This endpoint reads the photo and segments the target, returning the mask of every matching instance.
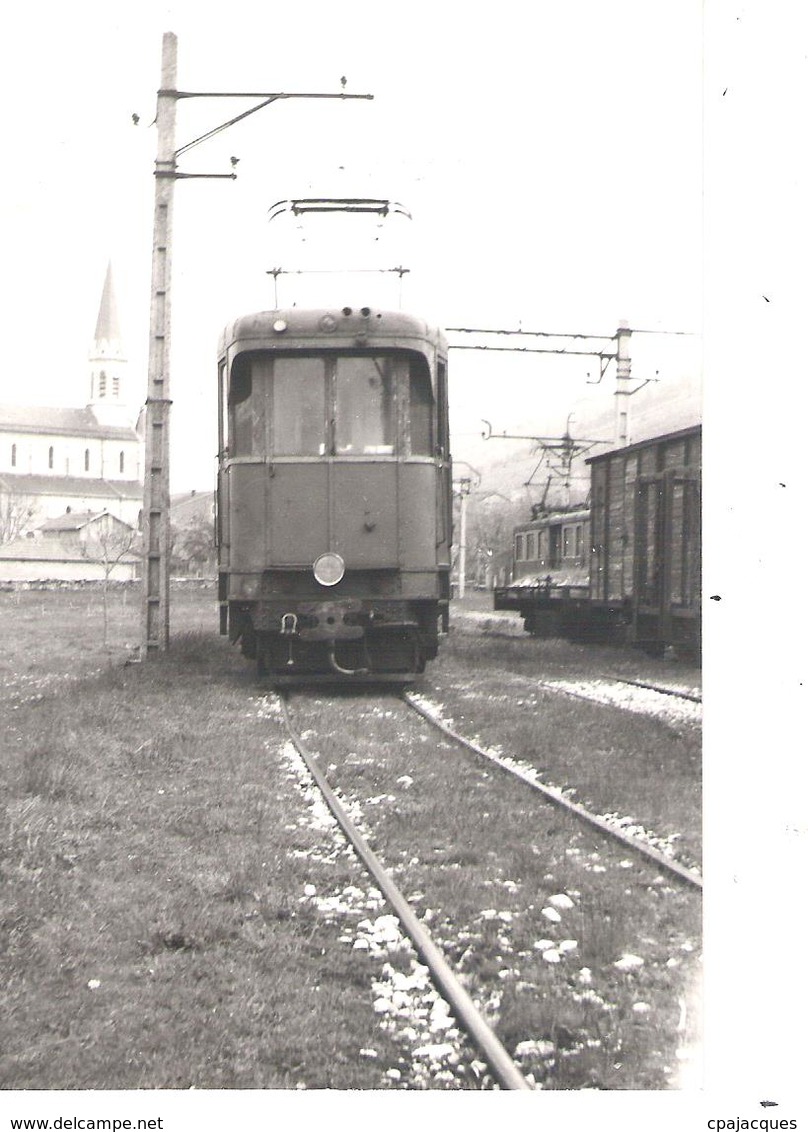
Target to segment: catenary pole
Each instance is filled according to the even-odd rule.
[[[630,388],[631,374],[630,341],[632,332],[624,321],[619,327],[616,334],[617,344],[616,368],[615,403],[615,446],[620,447],[626,446],[630,440],[629,413],[629,398],[632,392]]]
[[[288,92],[190,92],[177,90],[177,39],[173,32],[165,32],[162,41],[161,82],[157,97],[157,156],[155,166],[155,199],[153,233],[148,382],[145,417],[146,422],[143,527],[143,601],[141,659],[169,647],[169,589],[171,545],[169,456],[171,309],[171,247],[174,186],[177,179],[210,178],[235,179],[236,174],[178,172],[177,157],[278,100],[305,99],[372,100],[373,94],[348,94],[344,88],[340,93]],[[176,116],[178,100],[192,98],[257,98],[262,101],[176,149]]]
[[[466,543],[467,521],[467,506],[470,487],[470,481],[461,479],[460,504],[460,540],[458,566],[458,596],[461,600],[465,596],[466,568]]]
[[[167,650],[169,638],[169,596],[170,534],[169,471],[171,244],[173,203],[176,168],[175,139],[177,95],[177,41],[174,33],[166,32],[162,41],[161,83],[157,98],[157,154],[155,166],[155,195],[153,233],[148,374],[148,391],[146,404],[145,467],[143,520],[144,561],[141,659],[154,650]]]

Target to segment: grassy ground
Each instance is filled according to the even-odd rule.
[[[0,746],[0,787],[7,802],[0,829],[2,892],[0,978],[6,990],[0,1042],[0,1086],[7,1089],[144,1088],[379,1088],[396,1081],[386,1070],[403,1065],[401,1048],[374,1015],[372,987],[379,963],[346,944],[344,917],[321,914],[306,893],[354,891],[355,916],[379,914],[378,903],[351,857],[340,851],[322,852],[322,834],[307,821],[305,801],[283,755],[279,722],[262,711],[251,668],[217,635],[214,592],[180,591],[172,596],[172,650],[141,665],[127,665],[139,638],[139,595],[118,590],[111,594],[109,648],[99,644],[102,613],[97,590],[0,592],[5,637],[0,676],[0,704],[8,720]],[[506,966],[536,943],[535,920],[520,910],[505,949],[481,913],[478,894],[512,892],[506,882],[536,885],[534,904],[566,885],[579,894],[567,930],[578,939],[577,967],[601,965],[604,1003],[615,993],[627,1018],[618,1040],[645,1025],[630,1055],[618,1059],[612,1037],[594,1036],[582,1012],[602,1026],[611,1012],[585,997],[565,1022],[562,1005],[572,966],[523,958],[519,983],[552,977],[530,1000],[559,1008],[532,1021],[506,977],[497,1013],[511,1044],[529,1037],[557,1043],[577,1030],[602,1043],[588,1054],[565,1054],[547,1068],[549,1086],[662,1087],[670,1058],[674,1007],[697,924],[696,912],[663,901],[650,925],[639,888],[622,911],[609,910],[595,888],[586,896],[593,849],[581,842],[582,865],[566,850],[577,847],[562,822],[541,838],[520,794],[500,794],[501,813],[518,815],[512,856],[493,861],[499,827],[486,803],[471,821],[451,801],[457,783],[437,789],[435,759],[428,755],[405,803],[377,808],[392,853],[403,853],[410,827],[436,830],[411,882],[430,886],[438,933],[459,960],[457,925],[495,945],[472,947],[474,977],[499,954]],[[586,761],[572,761],[570,745],[586,746],[604,709],[574,709],[575,721],[541,700],[542,719],[558,711],[540,758],[558,776],[584,774]],[[458,697],[488,659],[483,637],[452,635],[428,679],[433,690]],[[389,767],[362,762],[367,726],[345,740],[357,757],[352,774],[377,798],[390,775],[415,764],[386,723]],[[643,971],[617,975],[618,951],[646,947]],[[486,715],[468,705],[469,720],[502,732],[501,700]],[[661,739],[645,769],[648,782],[665,772]],[[449,899],[458,869],[470,879],[462,907]],[[632,1006],[651,995],[661,1004],[650,1020]],[[631,759],[648,747],[648,734],[631,732]],[[537,661],[526,651],[500,663],[529,669]],[[618,863],[608,868],[622,890],[629,889]],[[612,761],[620,744],[603,740],[604,758]],[[636,808],[654,801],[650,787],[635,797]],[[533,704],[521,718],[529,746]],[[620,802],[621,786],[602,805]]]
[[[138,667],[120,665],[138,616],[120,594],[116,622],[127,631],[109,658],[94,642],[97,594],[60,592],[3,595],[17,623],[5,659],[3,694],[11,717],[0,747],[0,789],[6,802],[0,834],[2,893],[0,980],[6,989],[0,1039],[0,1087],[19,1089],[383,1087],[383,1066],[396,1058],[379,1033],[369,997],[372,962],[339,942],[340,927],[317,914],[303,896],[306,883],[326,888],[364,881],[350,855],[320,861],[304,855],[320,837],[296,821],[302,805],[295,785],[279,758],[280,725],[248,713],[253,679],[236,654],[216,637],[175,637],[171,653]],[[175,602],[176,623],[193,624],[203,608],[194,594]],[[378,1069],[359,1054],[372,1043],[380,1055]]]

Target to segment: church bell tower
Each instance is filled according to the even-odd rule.
[[[131,412],[126,400],[126,386],[125,382],[127,362],[124,353],[120,330],[117,306],[112,274],[111,262],[107,269],[89,361],[90,367],[90,395],[89,406],[99,424],[110,426],[131,426]]]

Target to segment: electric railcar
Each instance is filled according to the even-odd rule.
[[[452,515],[447,392],[447,343],[442,333],[407,313],[345,308],[272,310],[239,318],[225,329],[219,347],[219,463],[217,497],[220,629],[278,685],[314,679],[319,682],[406,681],[416,676],[437,653],[439,628],[447,628]]]

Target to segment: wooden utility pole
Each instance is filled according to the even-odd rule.
[[[169,635],[170,499],[169,474],[171,243],[173,202],[176,173],[175,135],[177,95],[177,40],[173,32],[163,34],[161,80],[157,101],[157,155],[155,167],[155,197],[153,235],[148,376],[148,393],[146,402],[145,473],[143,520],[144,562],[141,658],[145,659],[149,651],[168,649]]]

